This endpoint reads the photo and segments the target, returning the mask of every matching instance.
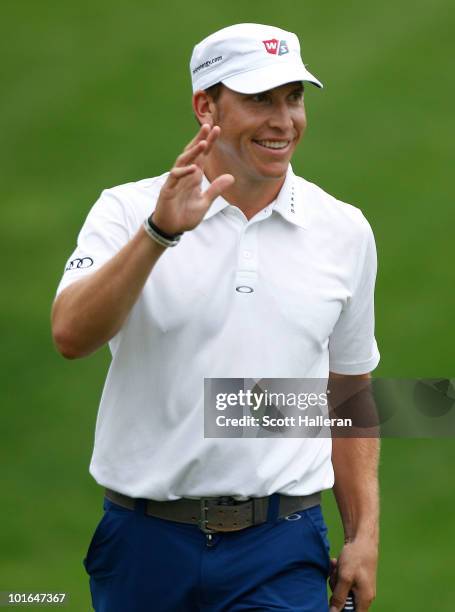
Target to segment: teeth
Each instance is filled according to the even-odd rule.
[[[289,141],[276,141],[262,140],[260,141],[254,141],[259,144],[268,148],[276,149],[280,149],[288,147]]]

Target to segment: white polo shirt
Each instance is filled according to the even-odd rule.
[[[161,500],[216,495],[263,496],[278,492],[290,495],[305,495],[334,486],[330,438],[204,438],[203,405],[204,378],[327,378],[330,370],[344,375],[371,372],[380,360],[374,336],[374,287],[376,272],[376,252],[372,230],[360,210],[337,200],[312,183],[294,175],[291,166],[277,199],[248,221],[240,209],[218,196],[197,229],[185,233],[176,247],[167,249],[155,266],[139,298],[119,333],[109,342],[112,358],[98,413],[90,472],[99,484],[131,496]],[[153,210],[166,175],[104,190],[88,215],[57,291],[101,267],[132,238]]]

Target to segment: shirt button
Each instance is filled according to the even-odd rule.
[[[245,250],[244,249],[243,254],[245,258],[245,259],[249,259],[253,256],[252,255],[251,251],[247,250]]]

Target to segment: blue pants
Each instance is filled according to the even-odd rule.
[[[83,564],[89,576],[93,607],[96,612],[233,612],[248,611],[328,612],[327,581],[330,563],[327,530],[319,505],[281,519],[276,519],[276,509],[269,511],[268,522],[236,532],[214,534],[211,547],[207,545],[207,538],[197,526],[169,521],[147,516],[143,499],[138,502],[134,511],[119,506],[104,498],[104,514],[95,531]]]

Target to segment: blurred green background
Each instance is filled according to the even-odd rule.
[[[309,87],[305,98],[310,127],[293,164],[296,171],[341,199],[362,207],[375,232],[380,262],[377,289],[377,335],[383,360],[375,374],[390,377],[453,377],[453,315],[455,308],[453,264],[453,150],[455,116],[453,111],[455,10],[452,0],[369,2],[264,2],[197,3],[103,0],[71,2],[2,1],[0,26],[1,66],[0,126],[2,290],[2,404],[0,564],[0,590],[67,591],[72,611],[90,611],[88,580],[81,562],[102,509],[101,492],[88,473],[97,407],[110,357],[106,349],[82,361],[66,362],[53,350],[48,317],[56,286],[85,216],[103,188],[165,172],[196,129],[190,105],[189,57],[194,44],[216,29],[241,21],[271,23],[296,32],[301,38],[304,60],[325,85],[323,92]],[[374,611],[452,611],[455,594],[452,563],[455,447],[452,439],[436,440],[384,440],[382,460],[382,540],[377,599]],[[325,495],[325,508],[335,555],[341,543],[341,530],[331,494]]]

